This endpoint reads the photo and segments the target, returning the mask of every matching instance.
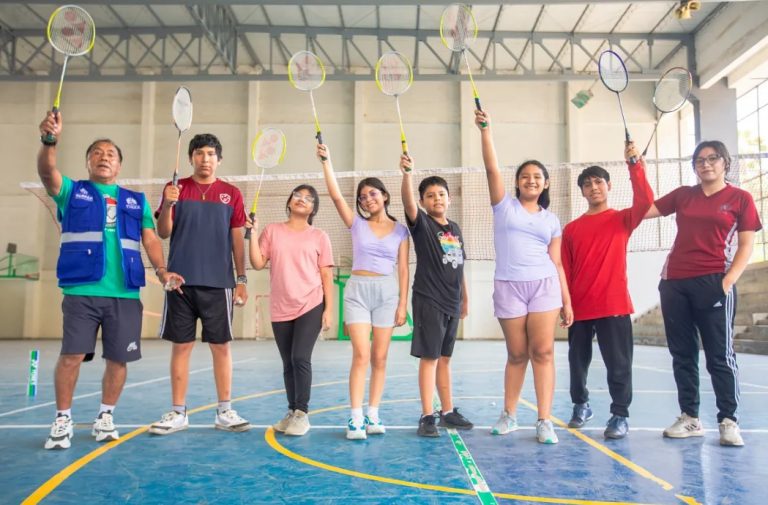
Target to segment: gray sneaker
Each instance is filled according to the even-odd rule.
[[[289,409],[281,420],[274,424],[273,424],[272,428],[277,432],[284,433],[288,427],[292,419],[294,414],[294,410]]]
[[[70,417],[65,415],[61,415],[56,417],[56,418],[52,425],[49,436],[45,443],[44,448],[48,450],[55,449],[68,449],[71,445],[71,439],[73,436],[73,423]]]
[[[308,416],[305,412],[297,409],[288,425],[284,431],[285,435],[297,436],[301,436],[305,434],[309,431],[310,427]]]
[[[699,437],[704,436],[704,432],[702,424],[698,418],[692,417],[685,413],[682,413],[671,426],[665,429],[663,433],[664,437],[673,438],[686,438],[695,436]]]
[[[491,434],[496,435],[504,435],[517,430],[519,427],[516,418],[509,415],[509,413],[505,410],[503,410],[497,422],[493,426],[491,430]]]
[[[546,419],[539,419],[536,424],[536,434],[538,442],[544,444],[558,444],[558,438],[555,432],[553,424],[550,420]]]
[[[108,441],[113,441],[119,439],[119,433],[115,426],[111,412],[101,412],[94,421],[91,434],[97,442]]]
[[[744,442],[740,434],[740,430],[738,424],[730,418],[726,418],[721,422],[719,423],[720,445],[725,446],[733,446],[740,447],[744,445]]]

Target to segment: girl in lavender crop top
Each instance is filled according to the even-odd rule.
[[[379,416],[379,406],[383,392],[387,354],[394,327],[405,323],[407,312],[409,233],[406,227],[389,214],[390,196],[383,183],[378,178],[365,178],[358,183],[356,195],[356,215],[341,193],[331,164],[329,151],[325,145],[319,144],[316,153],[321,162],[329,194],[340,216],[351,232],[353,251],[352,274],[344,287],[344,324],[353,347],[353,355],[349,379],[351,411],[346,430],[347,439],[362,439],[386,432]],[[365,381],[369,363],[371,367],[368,413],[363,417],[362,405],[365,392]]]

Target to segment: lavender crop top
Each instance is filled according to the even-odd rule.
[[[355,215],[350,231],[352,240],[353,260],[352,270],[363,270],[383,275],[389,275],[393,273],[397,260],[400,243],[408,238],[409,234],[407,227],[396,221],[394,231],[379,239],[371,229],[367,220]]]

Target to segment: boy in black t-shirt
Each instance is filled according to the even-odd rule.
[[[461,230],[456,223],[447,219],[447,211],[450,204],[450,196],[447,183],[443,178],[434,176],[424,179],[419,186],[420,203],[424,210],[419,209],[414,198],[411,169],[413,165],[412,159],[404,154],[401,158],[400,167],[403,174],[401,190],[407,223],[412,236],[417,259],[412,298],[414,328],[411,352],[413,356],[420,358],[419,371],[419,386],[422,405],[422,414],[417,432],[419,436],[439,437],[436,421],[443,427],[461,429],[471,429],[474,425],[453,407],[451,385],[450,359],[453,351],[459,321],[467,315],[468,300],[463,270],[465,258]],[[433,412],[433,397],[436,384],[443,411]]]

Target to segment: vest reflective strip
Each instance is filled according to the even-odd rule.
[[[103,232],[99,231],[98,232],[94,231],[95,232],[65,232],[61,234],[61,243],[82,242],[103,242]]]
[[[128,239],[123,238],[122,240],[121,238],[121,248],[129,250],[140,251],[140,245],[139,241]]]

